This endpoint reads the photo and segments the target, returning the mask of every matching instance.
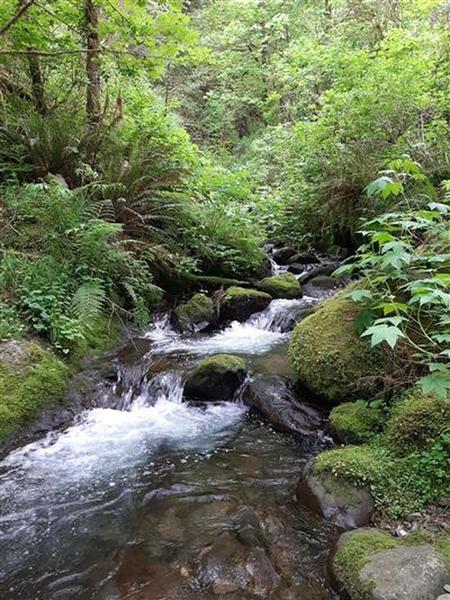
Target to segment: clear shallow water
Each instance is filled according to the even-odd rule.
[[[165,319],[159,321],[145,334],[152,346],[134,359],[138,366],[128,365],[128,377],[121,377],[121,410],[111,408],[118,387],[106,391],[102,406],[83,412],[68,430],[51,434],[10,454],[0,464],[0,599],[31,599],[220,598],[335,598],[325,579],[326,554],[337,534],[332,527],[295,507],[292,495],[306,456],[290,438],[273,433],[268,427],[250,418],[241,402],[224,403],[197,408],[182,403],[182,383],[184,371],[201,356],[217,352],[235,352],[251,357],[256,370],[268,371],[273,360],[280,362],[281,350],[290,336],[282,331],[291,311],[311,302],[307,301],[274,301],[266,311],[243,324],[235,323],[217,334],[182,337],[173,332]],[[146,366],[167,355],[177,356],[162,371],[142,383]]]

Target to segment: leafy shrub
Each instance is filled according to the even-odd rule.
[[[401,365],[397,374],[397,383],[403,385],[413,382],[427,369],[430,373],[420,379],[424,392],[434,392],[445,397],[450,389],[450,370],[447,362],[450,355],[448,326],[450,322],[450,302],[448,265],[450,261],[450,240],[448,234],[450,214],[448,183],[443,183],[443,197],[439,199],[437,192],[422,172],[418,164],[406,158],[391,163],[391,169],[383,173],[380,178],[368,186],[367,191],[382,198],[396,197],[409,208],[402,212],[388,213],[365,223],[361,233],[368,240],[360,248],[355,258],[349,264],[338,270],[337,274],[357,272],[362,279],[358,288],[346,296],[363,306],[363,337],[369,337],[373,346],[383,345],[396,349],[402,346],[407,349],[405,363]],[[405,366],[410,371],[405,378]]]

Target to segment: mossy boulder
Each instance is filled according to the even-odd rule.
[[[20,341],[11,341],[0,344],[0,442],[17,432],[36,418],[40,410],[54,406],[62,401],[69,369],[53,353],[34,342],[22,340]]]
[[[368,524],[375,510],[374,501],[368,489],[351,484],[344,480],[338,480],[328,473],[315,474],[312,462],[307,468],[304,476],[298,484],[296,495],[299,506],[307,508],[345,529],[354,529]]]
[[[386,419],[383,413],[380,409],[372,408],[362,401],[358,402],[344,403],[334,408],[331,412],[329,418],[330,425],[334,434],[341,443],[350,444],[357,444],[367,442],[375,435],[381,431]]]
[[[220,303],[220,316],[223,321],[232,321],[234,320],[242,322],[246,321],[252,314],[262,311],[269,305],[272,300],[271,296],[263,291],[238,287],[230,287],[221,298]]]
[[[450,429],[450,397],[444,398],[431,394],[426,394],[416,387],[408,393],[406,397],[395,404],[386,427],[386,439],[391,448],[399,454],[404,454],[425,448],[430,442],[436,440],[440,434]]]
[[[238,356],[222,354],[209,357],[201,361],[190,373],[185,383],[184,392],[185,399],[194,402],[223,401],[229,401],[233,399],[236,393],[245,380],[248,368],[246,360]]]
[[[299,283],[292,273],[288,272],[265,278],[259,283],[258,287],[263,291],[269,294],[272,298],[279,299],[293,299],[299,297],[301,294],[301,287]]]
[[[330,402],[370,397],[376,391],[379,384],[379,376],[382,371],[382,356],[380,351],[371,349],[367,341],[359,336],[355,328],[355,322],[359,314],[357,305],[339,295],[322,302],[317,311],[299,323],[295,329],[289,349],[290,362],[299,382],[316,395]]]
[[[443,556],[429,544],[414,545],[406,540],[400,541],[389,534],[376,529],[363,528],[342,535],[338,543],[336,552],[332,561],[333,574],[340,590],[344,591],[351,600],[435,600],[447,582],[449,576]]]
[[[194,333],[202,330],[209,326],[214,319],[215,315],[213,300],[203,293],[197,293],[188,301],[176,307],[173,313],[172,319],[175,326],[181,333]]]

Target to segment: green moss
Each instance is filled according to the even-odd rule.
[[[347,443],[362,443],[368,441],[377,433],[382,429],[385,419],[383,412],[381,410],[369,407],[362,402],[360,403],[357,402],[353,403],[345,403],[336,407],[331,411],[329,419],[331,425],[340,441]]]
[[[380,351],[370,349],[368,343],[357,334],[354,326],[358,313],[358,308],[354,303],[337,296],[322,303],[317,311],[299,323],[295,329],[289,349],[289,359],[293,369],[300,381],[313,392],[331,402],[361,397],[366,398],[374,394],[379,384],[378,376],[382,370],[382,357]]]
[[[437,477],[434,461],[430,466],[424,462],[424,453],[413,453],[404,457],[394,454],[384,443],[383,438],[376,438],[370,445],[350,446],[329,450],[317,455],[312,467],[313,474],[323,479],[334,478],[339,484],[344,483],[369,489],[379,510],[392,518],[402,517],[409,513],[422,510],[429,502],[435,501],[448,493],[448,477]]]
[[[247,361],[243,358],[235,355],[219,354],[206,358],[199,363],[192,372],[192,376],[199,376],[206,375],[211,371],[224,370],[222,371],[247,370]]]
[[[222,304],[226,304],[227,302],[237,298],[254,298],[271,299],[270,295],[262,291],[257,290],[250,288],[234,287],[230,287],[225,293],[221,301]]]
[[[347,534],[345,542],[339,547],[334,558],[334,566],[336,575],[338,579],[353,600],[371,600],[371,592],[374,587],[373,582],[362,582],[359,575],[364,566],[369,562],[370,556],[378,552],[398,547],[399,543],[392,536],[384,532],[375,530],[371,531],[367,530],[362,530]]]
[[[435,544],[435,549],[442,554],[445,560],[448,571],[450,572],[450,536],[446,536],[437,540]]]
[[[26,364],[19,369],[8,368],[5,364],[0,365],[0,388],[2,392],[0,399],[0,441],[18,431],[24,426],[33,420],[41,409],[53,406],[62,401],[68,374],[68,368],[51,352],[32,342],[28,342],[29,357]]]
[[[259,286],[263,291],[268,293],[274,298],[297,298],[301,292],[301,286],[295,277],[290,273],[284,273],[263,279],[260,283]]]
[[[123,324],[116,318],[111,319],[105,316],[100,316],[89,328],[84,331],[84,337],[77,342],[70,355],[70,364],[71,368],[75,369],[79,368],[86,359],[100,355],[112,349],[120,343],[121,338],[123,331]]]
[[[174,316],[177,326],[183,331],[195,329],[195,326],[203,322],[209,322],[214,316],[214,305],[212,299],[201,293],[197,293],[188,301],[178,306],[174,311]]]
[[[386,440],[395,452],[402,455],[417,449],[423,449],[445,431],[450,429],[450,398],[442,398],[429,394],[424,394],[420,389],[413,389],[406,398],[398,402],[394,407],[386,428]]]

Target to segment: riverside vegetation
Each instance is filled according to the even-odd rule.
[[[448,518],[450,498],[450,4],[444,0],[203,0],[152,2],[133,0],[33,1],[3,0],[0,13],[0,443],[15,444],[44,409],[66,406],[73,376],[91,360],[126,341],[132,332],[147,328],[155,314],[171,309],[171,323],[179,332],[192,335],[248,319],[280,300],[300,298],[309,277],[329,290],[332,271],[338,290],[295,326],[288,352],[291,371],[299,396],[330,412],[328,429],[339,446],[324,450],[310,461],[297,495],[318,495],[322,514],[339,525],[382,523],[393,529],[413,514],[420,526],[431,513],[438,520],[419,538],[400,539],[378,529],[348,533],[333,558],[336,581],[353,599],[372,598],[378,582],[361,575],[376,553],[424,546],[445,559],[436,579],[441,592],[450,581]],[[246,359],[219,353],[199,363],[188,379],[191,401],[201,402],[205,395],[220,398],[219,381],[225,381],[228,400],[253,369]],[[437,598],[436,590],[409,590],[410,598]],[[365,519],[355,516],[363,498]]]

